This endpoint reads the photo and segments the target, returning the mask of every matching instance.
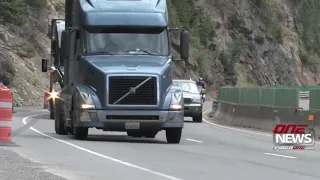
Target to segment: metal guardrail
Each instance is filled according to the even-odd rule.
[[[248,105],[259,106],[276,107],[283,108],[296,108],[306,110],[320,110],[320,86],[262,86],[260,87],[224,87],[219,89],[219,100],[236,104]]]

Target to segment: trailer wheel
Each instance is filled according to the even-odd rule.
[[[49,102],[50,104],[49,108],[50,112],[50,119],[55,119],[55,115],[54,108],[55,110],[54,106],[55,106],[53,102],[52,101],[51,99]]]
[[[65,126],[64,121],[64,116],[63,111],[60,104],[59,100],[57,100],[55,104],[55,130],[56,134],[63,135],[67,135],[68,133]]]
[[[54,113],[51,109],[50,111],[50,119],[55,119],[55,111]]]

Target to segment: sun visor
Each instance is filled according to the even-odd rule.
[[[115,27],[119,28],[123,27],[124,28],[131,28],[129,27],[136,28],[160,28],[162,29],[167,27],[168,26],[168,22],[166,17],[165,17],[163,13],[156,13],[134,12],[99,12],[95,12],[93,13],[83,13],[82,24],[82,26],[89,29],[98,28],[115,28]]]

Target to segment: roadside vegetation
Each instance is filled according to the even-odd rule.
[[[201,74],[205,73],[210,68],[210,64],[212,56],[212,53],[215,47],[214,43],[214,39],[216,34],[213,22],[210,20],[210,16],[203,11],[202,9],[197,7],[194,0],[168,0],[167,3],[168,3],[170,22],[170,26],[174,28],[182,28],[188,30],[191,36],[191,49],[190,51],[192,56],[197,62],[199,66],[198,71]]]
[[[38,9],[40,9],[46,7],[48,1],[44,0],[1,0],[0,3],[0,18],[3,22],[8,23],[10,23],[16,25],[23,25],[27,20],[28,11],[27,10],[28,6]]]
[[[302,40],[303,44],[301,44],[300,53],[299,51],[300,58],[302,62],[303,63],[310,66],[313,70],[318,70],[319,68],[320,44],[320,18],[319,20],[320,14],[320,1],[318,0],[308,0],[306,1],[301,1],[301,6],[299,16],[299,21],[302,28],[297,30],[302,38]]]

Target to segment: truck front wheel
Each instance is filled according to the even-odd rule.
[[[88,129],[87,127],[75,126],[75,123],[79,122],[80,119],[79,114],[75,109],[76,105],[75,106],[74,98],[72,98],[72,119],[73,123],[72,128],[73,133],[70,134],[74,134],[73,135],[76,140],[83,140],[87,138],[88,136]]]
[[[182,132],[182,128],[169,128],[167,129],[166,130],[166,138],[168,143],[172,143],[176,144],[180,143]]]
[[[88,128],[84,127],[73,127],[73,134],[75,139],[79,140],[83,140],[87,138],[88,136]]]

